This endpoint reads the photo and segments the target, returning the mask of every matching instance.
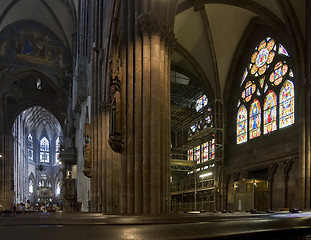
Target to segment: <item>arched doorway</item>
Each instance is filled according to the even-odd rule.
[[[61,125],[52,113],[40,106],[35,106],[25,110],[16,117],[12,129],[14,149],[14,203],[18,206],[25,203],[28,200],[35,206],[45,205],[52,209],[61,205],[61,196],[59,192],[59,186],[63,177],[62,170],[62,165],[59,158],[60,150],[60,146],[63,136]]]

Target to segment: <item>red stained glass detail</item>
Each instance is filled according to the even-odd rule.
[[[275,41],[272,39],[268,42],[267,47],[270,52],[273,48],[275,44]]]
[[[268,65],[263,65],[265,66],[260,67],[258,71],[259,75],[261,75],[265,73],[267,66]]]
[[[251,57],[251,63],[255,63],[258,53],[257,51],[253,53]]]
[[[275,54],[275,52],[273,51],[269,53],[269,58],[268,56],[267,64],[269,64],[273,61]]]
[[[265,47],[266,45],[266,41],[264,40],[262,41],[261,42],[259,45],[258,50],[259,51]]]
[[[255,64],[254,64],[251,69],[251,74],[255,74],[257,72],[258,68]]]

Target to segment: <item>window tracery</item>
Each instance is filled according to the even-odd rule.
[[[278,129],[294,124],[294,81],[294,73],[291,68],[290,59],[290,55],[284,46],[271,37],[267,37],[258,44],[251,55],[248,65],[242,75],[240,84],[241,94],[237,104],[236,127],[236,137],[237,145],[246,142],[250,139],[257,138],[263,133],[264,135],[272,132]]]

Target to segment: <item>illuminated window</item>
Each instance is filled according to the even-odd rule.
[[[189,150],[188,151],[188,161],[193,161],[193,150],[191,149]]]
[[[33,182],[30,178],[29,181],[29,194],[33,194],[34,186],[33,187]]]
[[[197,161],[195,162],[200,163],[200,146],[198,146],[194,148],[194,161]]]
[[[202,144],[202,162],[204,162],[208,161],[209,157],[209,146],[208,142],[204,142],[206,143]]]
[[[212,139],[210,142],[210,147],[209,151],[210,155],[210,159],[215,159],[215,139]]]
[[[267,134],[290,125],[294,124],[295,119],[294,112],[294,73],[291,67],[290,55],[284,46],[274,39],[270,37],[266,37],[265,39],[261,40],[255,48],[250,56],[249,61],[241,74],[241,81],[239,81],[240,95],[237,101],[236,132],[237,144],[243,143],[248,141],[247,135],[250,140],[259,137],[263,134]]]
[[[31,134],[29,132],[28,139],[28,159],[29,161],[33,161],[33,139]]]
[[[60,182],[57,182],[56,187],[56,197],[59,197],[61,192],[61,189]]]
[[[259,101],[256,98],[251,105],[250,110],[249,129],[249,139],[252,139],[256,137],[260,136],[261,132],[260,127],[261,129],[261,110]]]
[[[247,142],[247,111],[244,105],[241,105],[238,111],[237,118],[237,141],[238,145],[240,143]]]
[[[60,152],[60,141],[58,136],[55,143],[55,162],[58,163],[59,162]]]
[[[206,96],[207,95],[203,95],[203,96],[199,98],[196,102],[196,110],[197,112],[201,110],[201,109],[207,105],[208,101],[208,100]]]
[[[291,81],[287,80],[283,85],[281,89],[280,96],[279,115],[279,127],[282,128],[290,125],[294,123],[294,85]]]
[[[40,162],[45,163],[49,163],[49,142],[46,137],[43,137],[40,141]]]
[[[264,107],[264,134],[266,134],[276,130],[277,128],[276,122],[277,116],[276,103],[277,105],[276,98],[276,94],[272,91],[271,90],[265,98]]]

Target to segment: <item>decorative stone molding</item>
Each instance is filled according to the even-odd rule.
[[[165,43],[165,44],[168,48],[169,53],[172,54],[173,51],[176,45],[177,39],[176,39],[173,31],[170,25],[167,21],[163,21],[161,25],[161,38],[164,39]]]
[[[140,26],[142,34],[147,34],[149,35],[153,33],[158,33],[158,35],[161,31],[161,26],[160,21],[159,21],[157,16],[151,13],[150,14],[144,13],[138,17],[138,25]]]
[[[165,19],[160,21],[159,17],[154,14],[150,13],[152,14],[142,14],[138,19],[138,23],[141,29],[142,34],[149,34],[147,35],[156,34],[160,34],[161,38],[161,39],[165,41],[165,44],[168,48],[171,54],[174,49],[177,41],[174,36],[173,30],[170,23]]]

